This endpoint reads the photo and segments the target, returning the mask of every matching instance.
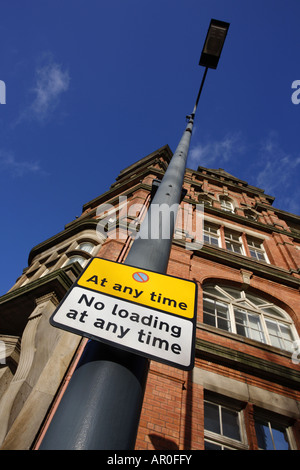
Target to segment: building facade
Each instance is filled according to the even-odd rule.
[[[198,287],[197,326],[195,349],[195,368],[191,371],[183,371],[151,360],[135,450],[217,450],[300,449],[300,308],[299,297],[300,275],[300,217],[274,208],[272,197],[221,169],[215,170],[199,167],[186,170],[184,182],[185,195],[181,204],[190,216],[184,219],[178,218],[167,272],[171,275],[195,281]],[[37,449],[66,388],[86,343],[86,339],[51,326],[48,319],[90,258],[95,256],[123,263],[132,245],[131,233],[136,231],[148,208],[157,184],[162,177],[173,154],[167,145],[120,172],[108,191],[84,205],[81,216],[66,226],[63,231],[34,247],[29,254],[28,265],[9,292],[0,298],[0,449]],[[204,208],[204,219],[201,228],[202,245],[189,248],[199,236],[195,213],[201,203]]]

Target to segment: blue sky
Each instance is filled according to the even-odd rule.
[[[1,4],[0,43],[0,79],[6,84],[6,104],[0,104],[0,181],[2,229],[2,278],[0,294],[6,293],[27,265],[28,255],[32,247],[60,231],[81,212],[83,204],[107,190],[122,169],[167,143],[174,152],[184,129],[186,115],[192,111],[204,69],[197,65],[211,18],[230,22],[230,28],[217,70],[209,70],[197,112],[188,165],[196,169],[198,165],[214,168],[221,168],[276,197],[274,206],[300,215],[300,197],[299,178],[300,160],[299,137],[300,105],[292,103],[292,83],[300,78],[299,57],[300,53],[299,0],[206,0],[4,0]]]

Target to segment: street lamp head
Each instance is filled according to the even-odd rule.
[[[229,26],[229,23],[213,19],[212,18],[210,24],[204,45],[201,55],[200,59],[199,64],[208,68],[216,69],[218,64],[221,53],[225,40]]]

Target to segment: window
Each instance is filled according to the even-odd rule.
[[[205,450],[249,450],[245,425],[243,408],[245,404],[228,396],[223,396],[211,391],[204,390],[204,436]],[[292,429],[293,421],[292,419],[267,410],[254,406],[254,424],[257,443],[259,450],[294,450],[295,444]]]
[[[288,350],[292,350],[293,339],[291,331],[289,326],[283,324],[277,320],[266,319],[266,323],[269,334],[270,341],[272,345],[282,349]]]
[[[229,212],[234,213],[234,209],[233,205],[231,201],[228,197],[220,197],[221,209],[227,212]]]
[[[207,196],[209,195],[204,194],[200,194],[198,197],[198,201],[201,203],[202,203],[206,206],[212,206],[212,201],[211,197]]]
[[[213,222],[212,223],[208,216],[204,222],[203,237],[203,241],[208,244],[224,248],[234,254],[240,254],[244,256],[249,256],[254,260],[262,262],[269,263],[269,260],[266,254],[263,244],[263,240],[256,238],[220,225],[219,226]],[[244,242],[248,244],[245,246]]]
[[[255,427],[256,435],[258,446],[260,450],[291,450],[291,439],[290,426],[287,421],[287,418],[277,415],[269,413],[269,417],[265,410],[257,410],[254,415]]]
[[[78,262],[82,267],[83,265],[86,260],[84,257],[80,256],[73,256],[69,258],[65,264],[65,266],[69,265],[73,263]]]
[[[244,309],[238,308],[234,308],[234,313],[236,329],[237,334],[241,334],[243,336],[265,343],[265,337],[262,328],[259,314],[251,313]]]
[[[231,331],[230,325],[230,321],[228,305],[220,300],[215,300],[208,297],[204,297],[204,313],[203,311],[204,319],[204,323],[220,328],[227,331]]]
[[[235,253],[244,254],[243,249],[243,247],[240,234],[236,232],[225,229],[224,233],[225,237],[225,241],[226,249]]]
[[[258,216],[253,210],[249,209],[245,209],[244,212],[245,217],[252,220],[257,220]]]
[[[289,316],[281,309],[273,304],[242,290],[238,290],[229,287],[213,285],[215,286],[205,286],[203,298],[203,323],[219,328],[225,331],[236,333],[252,340],[271,345],[289,352],[294,352],[293,344],[298,338],[297,333]]]
[[[77,262],[83,267],[84,267],[88,260],[91,259],[93,251],[97,245],[96,242],[90,241],[80,241],[80,240],[73,243],[70,248],[72,248],[68,251],[67,256],[69,257],[63,266],[66,266],[71,264]]]
[[[206,392],[204,404],[204,430],[205,450],[228,450],[243,449],[247,448],[244,437],[242,413],[239,407],[233,405],[230,399],[227,403],[225,396],[219,400],[216,398],[211,398]]]
[[[79,244],[78,249],[81,250],[85,251],[89,253],[91,253],[93,250],[95,246],[93,243],[89,242],[83,242]]]
[[[247,237],[247,242],[250,254],[252,258],[257,260],[266,262],[267,260],[266,255],[264,251],[263,244],[263,242],[257,239]]]
[[[204,231],[203,238],[205,243],[208,243],[215,246],[219,246],[219,232],[218,227],[211,224],[209,224],[205,222],[204,225]]]

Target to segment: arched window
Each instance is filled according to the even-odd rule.
[[[87,253],[91,253],[93,250],[95,246],[96,245],[90,242],[81,242],[78,247],[79,250],[86,251]]]
[[[242,290],[232,289],[234,288],[214,285],[204,287],[203,298],[203,322],[227,331],[232,332],[257,341],[271,345],[290,352],[294,352],[293,343],[297,338],[297,333],[290,318],[285,311],[265,300]]]
[[[201,204],[202,203],[206,206],[212,206],[212,198],[206,194],[201,194],[198,196],[198,200]]]
[[[234,212],[234,206],[232,201],[229,197],[225,196],[220,196],[219,198],[221,205],[221,209],[227,212],[235,213]]]
[[[65,266],[69,265],[73,263],[78,262],[82,267],[86,261],[86,259],[84,257],[80,256],[71,256],[64,265]]]

